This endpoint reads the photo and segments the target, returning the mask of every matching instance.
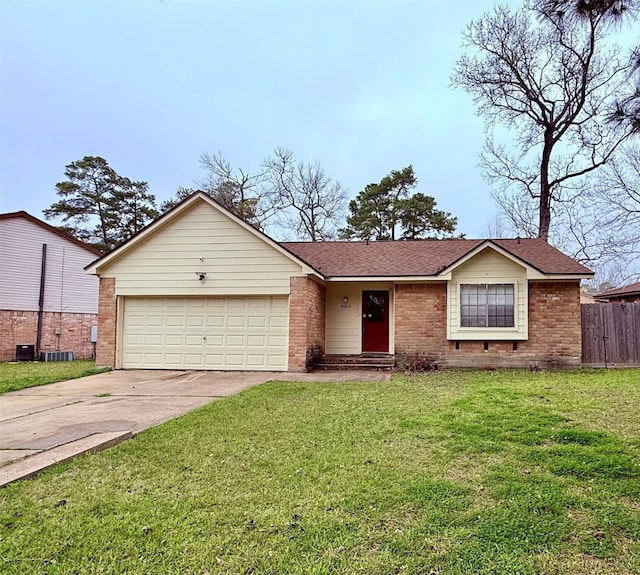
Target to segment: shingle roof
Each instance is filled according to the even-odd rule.
[[[598,298],[604,298],[616,296],[630,295],[640,293],[640,282],[629,285],[602,293],[597,295]]]
[[[446,239],[439,240],[359,242],[281,242],[282,246],[307,263],[326,277],[373,277],[434,276],[488,240],[474,239]],[[590,270],[576,262],[541,239],[499,239],[490,241],[537,270],[545,274],[593,274]]]

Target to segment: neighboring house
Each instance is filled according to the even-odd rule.
[[[586,292],[583,287],[580,293],[580,303],[583,304],[593,304],[598,302],[598,300],[593,296]]]
[[[123,245],[87,266],[87,271],[100,277],[99,337],[96,363],[117,368],[302,371],[310,368],[325,354],[393,354],[426,359],[443,365],[476,366],[579,365],[581,360],[580,281],[592,277],[592,272],[539,239],[483,240],[441,240],[368,242],[278,243],[247,224],[201,193],[195,193]]]
[[[612,303],[633,302],[640,302],[640,282],[631,284],[624,287],[608,291],[597,295],[598,301],[603,301]]]
[[[91,357],[94,350],[90,338],[91,327],[97,325],[98,291],[98,279],[87,275],[83,268],[101,253],[73,237],[21,210],[13,213],[0,214],[0,361],[16,360],[16,346],[34,346],[35,358],[39,357],[39,351],[72,351],[76,358]]]

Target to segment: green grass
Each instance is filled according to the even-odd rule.
[[[104,368],[97,369],[93,360],[77,360],[70,362],[32,362],[0,363],[0,394],[55,382],[67,380],[103,372],[109,370]]]
[[[202,408],[186,416],[150,430],[117,447],[49,470],[38,478],[0,489],[0,573],[7,574],[323,574],[589,574],[632,575],[640,572],[640,370],[592,371],[577,372],[454,371],[411,377],[395,377],[391,383],[269,383]]]

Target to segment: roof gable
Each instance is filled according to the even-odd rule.
[[[41,228],[60,237],[61,238],[82,248],[94,255],[102,255],[101,251],[83,242],[72,235],[41,220],[24,211],[23,211],[0,214],[0,220],[24,219]]]
[[[198,191],[193,194],[168,211],[123,244],[109,253],[91,263],[85,268],[86,272],[99,275],[128,254],[133,252],[159,234],[199,205],[206,205],[219,213],[226,219],[231,221],[253,237],[259,240],[291,261],[304,269],[306,273],[311,273],[319,275],[313,268],[266,235],[250,225],[220,205],[203,192]]]

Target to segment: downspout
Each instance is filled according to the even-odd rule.
[[[39,306],[37,324],[36,353],[39,358],[42,335],[42,326],[43,320],[44,302],[46,279],[46,266],[47,244],[42,244],[41,273],[39,299]]]

